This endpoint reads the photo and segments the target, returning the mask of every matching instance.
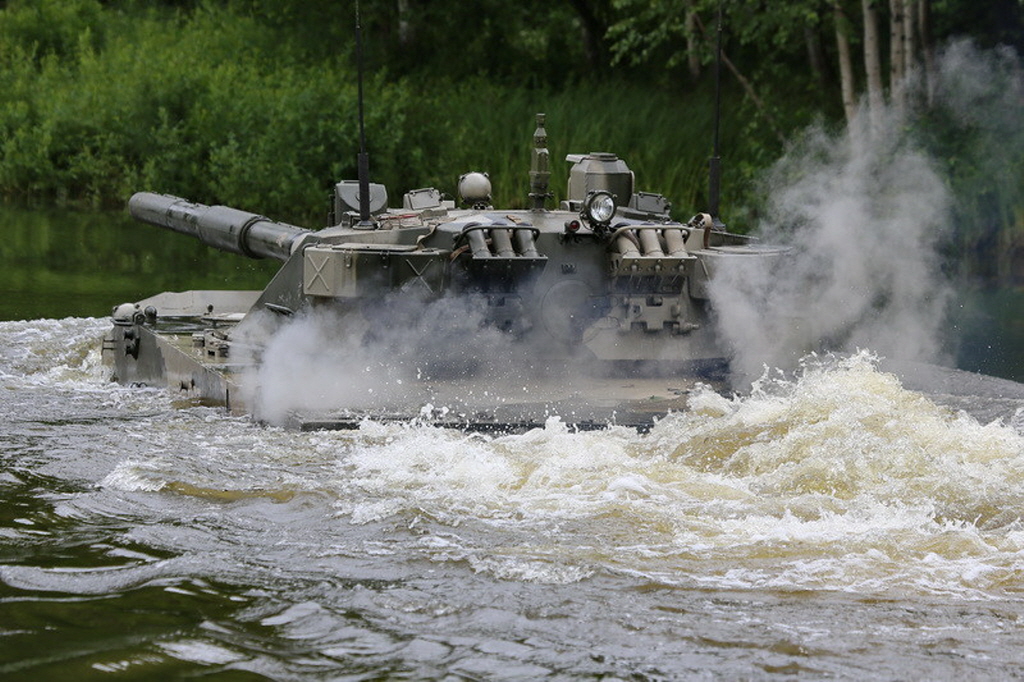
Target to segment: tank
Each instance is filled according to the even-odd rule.
[[[553,207],[544,114],[537,117],[525,209],[493,207],[488,175],[470,171],[453,181],[455,200],[433,186],[407,192],[391,208],[385,187],[364,180],[339,182],[333,189],[330,226],[315,230],[274,221],[256,213],[143,191],[131,197],[128,212],[139,221],[192,236],[215,248],[245,257],[278,259],[283,265],[263,291],[171,291],[115,306],[102,352],[116,382],[166,386],[183,397],[296,428],[352,428],[366,420],[413,420],[468,429],[523,430],[558,418],[580,429],[619,424],[643,429],[668,412],[686,409],[687,396],[698,381],[724,387],[727,350],[715,333],[708,283],[724,259],[778,260],[785,252],[729,232],[707,212],[682,223],[672,219],[666,197],[634,189],[635,179],[625,160],[608,151],[568,155],[568,197]]]

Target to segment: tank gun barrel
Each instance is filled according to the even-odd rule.
[[[144,192],[140,192],[133,195],[129,201],[129,212],[132,217],[142,222],[193,236],[208,245],[221,250],[254,258],[272,258],[283,261],[288,259],[300,238],[313,232],[308,229],[273,221],[263,216],[224,206],[210,206],[191,202],[175,196]]]

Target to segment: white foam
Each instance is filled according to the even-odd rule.
[[[123,454],[100,486],[132,492],[211,496],[224,504],[258,495],[275,502],[312,494],[344,523],[388,522],[423,536],[409,547],[435,561],[464,562],[502,579],[553,582],[584,580],[600,569],[636,573],[664,583],[718,587],[849,590],[879,593],[906,591],[967,596],[1020,590],[1024,576],[1024,439],[1011,425],[980,423],[903,388],[895,377],[878,370],[873,355],[864,352],[843,358],[810,358],[796,376],[763,377],[750,396],[725,398],[705,389],[692,395],[693,411],[666,416],[647,436],[622,428],[575,434],[556,418],[526,434],[491,438],[412,424],[382,424],[366,421],[357,432],[290,433],[198,408],[136,419],[121,428],[116,451]],[[51,378],[32,352],[22,349],[4,355],[5,370],[91,395],[95,383]],[[35,347],[51,348],[45,334],[78,329],[83,342],[101,326],[93,320],[50,325],[33,323],[0,324],[0,334],[33,336]],[[88,355],[55,343],[50,351],[73,367]]]

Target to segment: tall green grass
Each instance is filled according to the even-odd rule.
[[[498,88],[479,82],[429,93],[420,112],[425,120],[413,122],[419,131],[431,130],[429,119],[441,119],[445,123],[422,141],[421,150],[431,157],[423,160],[424,180],[440,187],[453,187],[455,174],[477,169],[490,173],[497,204],[512,206],[526,205],[535,113],[545,112],[552,173],[551,188],[556,200],[564,199],[569,167],[564,158],[570,153],[613,152],[625,159],[636,175],[638,189],[666,194],[682,213],[706,209],[707,160],[712,150],[712,113],[708,94],[658,91],[614,81],[595,86],[589,83],[557,91]],[[729,175],[738,182],[743,180],[737,170]]]

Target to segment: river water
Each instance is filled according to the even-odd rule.
[[[553,418],[544,428],[509,437],[468,434],[420,425],[364,423],[357,431],[298,433],[258,425],[214,408],[175,403],[166,391],[110,385],[98,355],[104,310],[67,317],[44,316],[0,322],[0,673],[4,679],[482,679],[762,679],[780,677],[860,679],[1010,678],[1024,675],[1024,401],[981,393],[955,403],[911,391],[866,353],[814,363],[797,379],[768,383],[744,398],[697,393],[690,413],[666,417],[647,435],[621,428],[576,434]],[[6,261],[33,267],[34,251]],[[973,339],[975,362],[989,341]]]

